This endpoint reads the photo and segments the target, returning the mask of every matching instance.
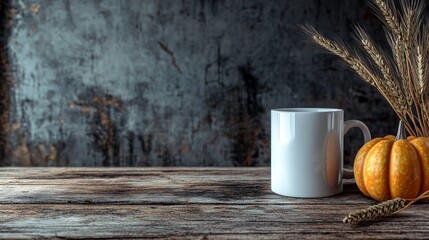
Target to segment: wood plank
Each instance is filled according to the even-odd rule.
[[[349,182],[345,184],[345,189],[343,193],[334,197],[318,199],[299,199],[284,197],[273,193],[270,189],[270,173],[269,168],[153,168],[71,168],[9,168],[0,170],[0,203],[46,203],[55,204],[78,203],[133,204],[190,204],[195,203],[228,204],[328,204],[334,200],[340,205],[349,202],[360,204],[376,203],[370,199],[361,196],[355,197],[359,192],[355,185]]]
[[[303,234],[302,238],[312,238],[316,236],[331,237],[345,236],[351,233],[356,237],[365,237],[370,236],[376,238],[378,234],[388,233],[388,236],[414,237],[427,232],[427,218],[414,219],[412,215],[407,214],[359,227],[351,227],[341,222],[342,217],[348,213],[348,209],[340,209],[336,206],[324,207],[322,211],[312,205],[285,206],[259,206],[251,205],[247,206],[237,205],[215,206],[211,205],[171,206],[159,205],[147,206],[77,205],[71,204],[66,206],[45,204],[41,205],[33,204],[0,205],[0,213],[2,217],[0,223],[0,234],[6,233],[11,237],[16,237],[36,235],[43,237],[77,237],[81,238],[98,237],[128,237],[137,236],[150,238],[155,237],[189,236],[209,234],[214,236],[221,235],[231,236],[243,234],[248,237],[252,234],[269,236],[273,234],[287,236],[295,236]],[[425,210],[422,206],[417,210]]]
[[[35,238],[103,238],[112,238],[223,239],[315,239],[361,238],[382,239],[427,238],[429,229],[426,204],[417,204],[400,215],[363,225],[351,226],[342,223],[342,218],[352,211],[364,208],[376,202],[361,195],[354,184],[348,183],[343,193],[330,198],[308,199],[289,198],[277,195],[270,191],[269,168],[79,168],[1,168],[0,173],[0,238],[10,239]]]

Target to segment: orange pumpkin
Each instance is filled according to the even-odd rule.
[[[359,151],[356,156],[354,164],[354,170],[356,182],[359,188],[366,196],[371,197],[379,201],[384,201],[398,197],[406,199],[414,198],[429,189],[429,138],[423,137],[408,137],[407,140],[403,139],[395,141],[395,136],[389,135],[383,138],[377,138],[373,139],[364,145]]]

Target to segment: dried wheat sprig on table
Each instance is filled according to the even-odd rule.
[[[400,213],[408,208],[416,202],[423,199],[429,198],[429,189],[416,198],[408,201],[408,205],[406,200],[401,198],[397,198],[383,202],[379,204],[371,206],[366,209],[353,212],[346,216],[343,220],[344,223],[354,224],[358,224],[364,222],[373,221],[385,217]]]
[[[327,38],[309,25],[302,26],[303,30],[310,36],[313,41],[345,61],[362,79],[376,88],[388,102],[392,108],[403,122],[408,132],[412,135],[429,137],[429,73],[429,22],[424,22],[422,18],[424,7],[424,0],[399,0],[399,9],[395,5],[395,0],[372,0],[371,6],[375,13],[385,25],[386,37],[390,47],[390,51],[384,50],[375,43],[363,28],[356,26],[355,33],[359,48],[353,52],[345,45]]]
[[[386,217],[391,215],[397,211],[405,207],[406,201],[400,197],[395,199],[391,200],[375,205],[363,210],[356,211],[351,213],[343,219],[343,222],[346,223],[354,224],[365,221],[370,221],[378,219],[382,217]]]

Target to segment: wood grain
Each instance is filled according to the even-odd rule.
[[[364,208],[377,202],[363,196],[351,182],[346,183],[344,192],[334,197],[314,199],[299,199],[280,196],[272,193],[270,189],[270,168],[1,168],[0,173],[0,237],[5,239],[26,238],[153,238],[212,239],[268,239],[291,238],[307,239],[322,238],[326,239],[347,238],[401,238],[427,238],[429,230],[426,204],[418,204],[398,216],[359,226],[350,226],[342,223],[342,218],[353,210]]]

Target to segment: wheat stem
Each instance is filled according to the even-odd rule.
[[[421,99],[422,105],[421,107],[424,121],[425,127],[424,129],[426,130],[424,136],[429,136],[429,121],[428,123],[429,118],[428,109],[426,105],[426,102],[424,98],[424,95],[421,95]]]
[[[420,110],[416,107],[419,106],[418,101],[418,97],[415,95],[419,94],[415,91],[414,83],[412,80],[412,71],[410,61],[408,58],[407,65],[408,75],[410,92],[413,99],[415,111],[412,109],[407,113],[409,114],[414,127],[418,136],[423,136],[424,128],[423,126],[422,128],[422,120],[420,114]],[[417,117],[415,117],[414,112],[417,114]],[[418,118],[417,119],[417,123],[416,123],[415,118]]]
[[[402,208],[396,211],[394,214],[397,214],[407,209],[416,202],[421,200],[424,199],[429,198],[429,190],[425,191],[425,192],[421,194],[416,198],[409,200],[409,203]]]

